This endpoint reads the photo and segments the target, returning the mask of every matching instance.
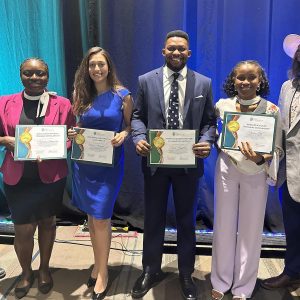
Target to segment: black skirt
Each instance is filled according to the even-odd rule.
[[[15,185],[9,185],[4,183],[4,190],[9,209],[11,213],[11,217],[14,224],[29,224],[56,215],[60,212],[62,204],[64,189],[66,182],[66,177],[53,183],[43,183],[38,176],[23,176],[19,182]]]

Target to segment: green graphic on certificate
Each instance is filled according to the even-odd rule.
[[[162,136],[161,138],[162,131],[153,131],[151,132],[150,133],[151,137],[149,138],[152,140],[151,149],[151,161],[154,163],[163,163],[163,147],[165,144],[164,138]]]

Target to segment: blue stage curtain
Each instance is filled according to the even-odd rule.
[[[279,1],[275,0],[254,0],[250,1],[230,0],[164,0],[160,1],[152,0],[145,1],[125,0],[121,2],[117,0],[102,0],[97,1],[99,8],[98,38],[101,42],[101,46],[105,48],[111,53],[122,81],[134,94],[137,86],[137,77],[144,73],[162,65],[164,61],[161,51],[163,47],[166,32],[176,29],[183,29],[189,33],[192,55],[188,63],[189,67],[212,78],[215,101],[225,96],[222,90],[224,80],[235,64],[241,60],[252,59],[257,60],[265,69],[270,80],[271,92],[268,98],[276,104],[281,85],[287,78],[287,72],[292,62],[283,52],[282,43],[285,36],[290,33],[300,33],[300,26],[299,17],[297,13],[300,9],[300,1],[296,0]],[[120,216],[125,213],[130,222],[136,222],[136,216],[141,210],[143,197],[142,190],[143,184],[141,172],[137,172],[139,161],[134,152],[134,147],[129,143],[127,147],[125,170],[126,174],[115,212]],[[214,149],[210,158],[205,160],[205,174],[199,186],[197,214],[209,228],[212,224],[213,212],[213,193],[214,167],[217,154]],[[266,219],[269,231],[283,231],[280,204],[277,189],[271,188],[268,201]],[[171,213],[169,219],[171,224],[176,223]]]
[[[22,61],[30,56],[39,57],[45,60],[49,66],[50,74],[49,89],[57,92],[61,95],[66,95],[65,69],[64,64],[65,58],[62,26],[63,22],[62,16],[61,1],[51,0],[1,0],[0,19],[1,19],[0,36],[0,59],[1,63],[0,72],[0,95],[8,94],[17,92],[21,90],[22,86],[20,82],[19,67]]]
[[[82,43],[82,47],[83,53],[86,53],[89,48],[88,45],[88,37],[89,23],[88,6],[88,2],[83,0],[82,0],[80,1],[79,2],[80,20],[81,29]]]
[[[121,2],[117,0],[98,0],[99,14],[99,38],[101,45],[111,52],[118,68],[121,79],[135,92],[136,86],[136,80],[137,76],[163,64],[161,53],[166,33],[171,30],[178,29],[186,30],[190,36],[190,47],[192,51],[192,56],[188,63],[190,67],[212,78],[214,94],[216,100],[223,96],[222,85],[225,78],[235,64],[241,60],[251,59],[258,60],[266,70],[270,80],[271,88],[270,100],[277,103],[280,87],[287,77],[287,71],[290,66],[291,62],[282,49],[282,43],[285,36],[290,33],[300,33],[300,23],[296,12],[300,9],[300,1],[296,0],[279,1],[265,0],[253,0],[249,2],[237,0],[165,0],[161,1],[151,0],[147,1],[125,0]]]
[[[254,0],[250,1],[230,0],[121,0],[72,0],[80,9],[80,18],[71,21],[65,17],[71,9],[69,0],[1,0],[0,57],[0,95],[16,92],[22,88],[19,78],[19,64],[28,56],[39,56],[49,64],[50,74],[49,87],[62,95],[66,95],[66,70],[70,83],[74,77],[74,72],[81,59],[81,53],[98,44],[110,52],[116,65],[121,80],[135,95],[138,76],[162,65],[164,61],[161,51],[163,47],[166,33],[171,30],[182,29],[189,33],[192,55],[188,63],[189,67],[212,78],[215,101],[224,96],[222,89],[223,81],[234,65],[240,60],[251,59],[258,60],[266,70],[270,80],[271,89],[270,100],[277,103],[280,86],[287,78],[287,72],[291,64],[291,59],[286,56],[282,49],[282,43],[285,36],[290,33],[300,33],[300,25],[299,18],[300,0]],[[140,159],[136,154],[132,142],[128,140],[125,146],[125,177],[115,211],[117,215],[128,220],[138,227],[142,227],[143,201],[143,176],[140,169]],[[211,156],[205,160],[205,174],[200,183],[198,195],[198,205],[197,216],[211,229],[213,216],[213,192],[214,170],[217,154],[214,148]],[[277,189],[271,188],[269,194],[266,222],[271,231],[282,230],[280,203]],[[80,42],[74,43],[74,30],[70,24],[79,24],[78,35]],[[176,224],[170,202],[169,224]],[[67,19],[69,26],[62,28]],[[69,69],[64,70],[66,61]],[[69,82],[68,91],[73,89]]]

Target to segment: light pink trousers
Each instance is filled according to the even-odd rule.
[[[229,159],[227,155],[221,152],[216,163],[215,180],[215,202],[213,236],[212,263],[211,281],[213,288],[224,293],[231,289],[232,294],[236,296],[251,297],[256,282],[258,270],[261,246],[262,235],[268,190],[265,172],[253,175],[247,175],[240,172]]]

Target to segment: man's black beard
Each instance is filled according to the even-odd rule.
[[[186,65],[186,61],[183,65],[182,64],[180,68],[175,68],[175,67],[171,65],[166,61],[165,64],[168,68],[174,72],[178,72],[181,71]]]

